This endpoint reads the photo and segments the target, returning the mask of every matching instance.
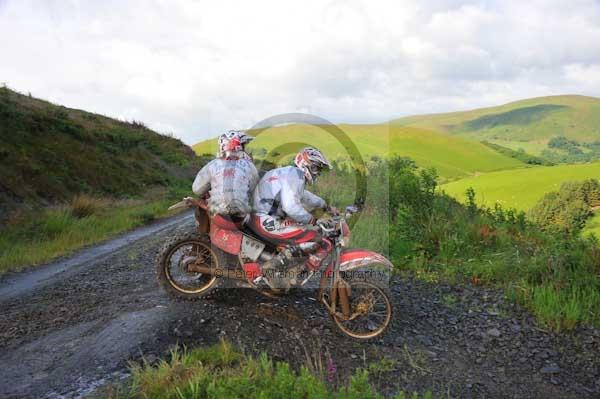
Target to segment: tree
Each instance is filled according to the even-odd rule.
[[[600,205],[600,183],[595,179],[589,179],[582,181],[571,181],[563,183],[558,191],[548,193],[530,210],[529,215],[531,219],[541,227],[545,229],[556,229],[571,233],[576,233],[584,227],[587,219],[593,215],[592,208]]]

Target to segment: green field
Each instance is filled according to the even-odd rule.
[[[600,177],[600,163],[592,163],[588,164],[564,165],[546,167],[533,167],[528,169],[510,170],[490,173],[483,175],[463,179],[443,185],[442,190],[463,202],[466,200],[465,192],[470,186],[476,191],[476,199],[478,203],[487,206],[492,206],[496,203],[500,203],[504,208],[515,208],[519,210],[527,211],[548,192],[558,190],[563,182],[568,181]],[[589,220],[583,232],[584,235],[593,233],[600,237],[600,213]]]
[[[591,141],[600,139],[600,98],[575,95],[565,95],[535,98],[514,102],[500,106],[466,111],[439,114],[419,115],[396,119],[392,123],[404,126],[410,126],[460,135],[481,140],[535,141],[546,140],[552,137],[561,135],[581,141]]]
[[[348,141],[357,146],[363,158],[367,159],[374,155],[379,156],[387,156],[393,154],[410,157],[421,167],[435,167],[442,177],[450,179],[463,177],[475,174],[506,169],[512,169],[526,166],[522,162],[498,153],[478,142],[428,130],[385,124],[370,124],[368,125],[338,125],[348,136]],[[275,161],[285,164],[299,148],[309,145],[318,147],[332,160],[348,157],[348,152],[340,142],[324,129],[318,126],[295,124],[270,128],[260,133],[257,138],[249,145],[249,149],[257,153],[258,149],[264,148],[271,153],[275,152],[281,154],[269,157]],[[213,139],[192,146],[198,154],[215,154],[217,141]]]
[[[563,182],[573,180],[581,180],[600,176],[600,163],[592,163],[590,164],[562,165],[547,167],[542,166],[523,169],[495,172],[463,179],[442,185],[442,189],[448,194],[462,201],[465,201],[465,191],[470,187],[474,188],[477,195],[478,203],[488,206],[492,206],[497,202],[506,207],[510,207],[522,210],[529,210],[546,192],[558,190]]]
[[[595,236],[600,238],[600,213],[596,212],[594,216],[590,219],[587,221],[586,225],[582,231],[582,235],[587,236],[591,234],[594,234]]]

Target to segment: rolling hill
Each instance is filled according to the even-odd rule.
[[[490,206],[497,202],[506,207],[514,208],[525,211],[529,209],[548,192],[558,190],[561,184],[566,181],[579,180],[600,176],[600,163],[592,163],[588,164],[562,165],[546,167],[542,166],[523,169],[500,171],[466,178],[440,186],[446,193],[462,201],[466,199],[465,192],[470,186],[475,190],[478,203]]]
[[[181,179],[190,179],[200,163],[193,151],[179,140],[153,132],[138,122],[123,122],[99,115],[55,105],[45,101],[20,94],[3,86],[0,91],[0,217],[6,210],[27,205],[41,205],[68,200],[74,195],[82,192],[114,197],[135,196],[154,186],[167,186]]]
[[[480,140],[499,140],[511,142],[528,142],[545,143],[551,138],[557,136],[563,136],[580,141],[588,141],[600,140],[600,98],[575,95],[565,95],[534,98],[510,103],[496,107],[484,108],[467,111],[413,116],[396,119],[390,122],[403,126],[415,127],[459,135]]]
[[[385,156],[393,154],[411,157],[421,167],[435,167],[441,176],[448,179],[454,179],[480,173],[522,167],[526,165],[517,160],[501,154],[476,141],[424,129],[386,124],[344,125],[338,125],[347,135],[350,142],[354,143],[365,160],[373,156]],[[269,128],[259,133],[257,138],[249,145],[249,149],[260,158],[268,153],[267,159],[280,163],[286,163],[299,148],[309,145],[318,147],[332,160],[347,160],[348,153],[342,144],[322,127],[313,125],[293,124]],[[212,139],[197,144],[192,147],[199,154],[214,154],[216,150],[216,140]]]

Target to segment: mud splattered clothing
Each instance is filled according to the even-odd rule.
[[[217,214],[243,217],[251,212],[251,199],[252,193],[258,181],[258,173],[252,161],[247,157],[234,158],[217,158],[210,162],[201,169],[193,182],[192,189],[196,195],[201,196],[210,191],[210,198],[208,202],[209,211],[212,215]]]
[[[321,198],[305,189],[305,176],[302,170],[293,166],[288,166],[269,171],[261,179],[254,191],[254,210],[256,214],[251,225],[255,232],[272,240],[295,240],[311,241],[317,237],[317,231],[313,225],[314,219],[310,212],[317,209],[326,207],[326,202]]]

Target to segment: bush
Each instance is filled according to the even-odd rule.
[[[90,196],[86,194],[79,194],[72,199],[69,205],[71,212],[74,216],[78,218],[82,218],[90,216],[96,213],[100,209],[106,206],[106,201],[101,199]]]
[[[589,162],[600,159],[600,142],[580,143],[575,140],[568,139],[562,135],[551,139],[548,143],[548,149],[543,150],[541,155],[546,159],[553,162],[558,163]],[[583,148],[588,149],[583,152]]]
[[[595,178],[577,182],[566,182],[562,184],[558,192],[552,192],[548,193],[530,210],[529,215],[531,219],[542,228],[546,230],[554,230],[571,234],[578,234],[584,226],[587,220],[593,215],[592,208],[597,207],[600,203],[600,183]]]
[[[148,129],[144,122],[136,120],[132,120],[130,124],[132,128],[144,130]]]
[[[525,163],[533,165],[543,165],[550,166],[555,164],[547,159],[528,154],[522,149],[518,150],[514,150],[497,144],[491,143],[487,141],[482,141],[481,143],[493,149],[498,152],[508,156],[519,160]]]
[[[567,139],[566,137],[562,136],[556,136],[549,140],[548,144],[547,144],[549,148],[554,148],[558,149],[571,150],[578,149],[579,145],[578,141]]]

